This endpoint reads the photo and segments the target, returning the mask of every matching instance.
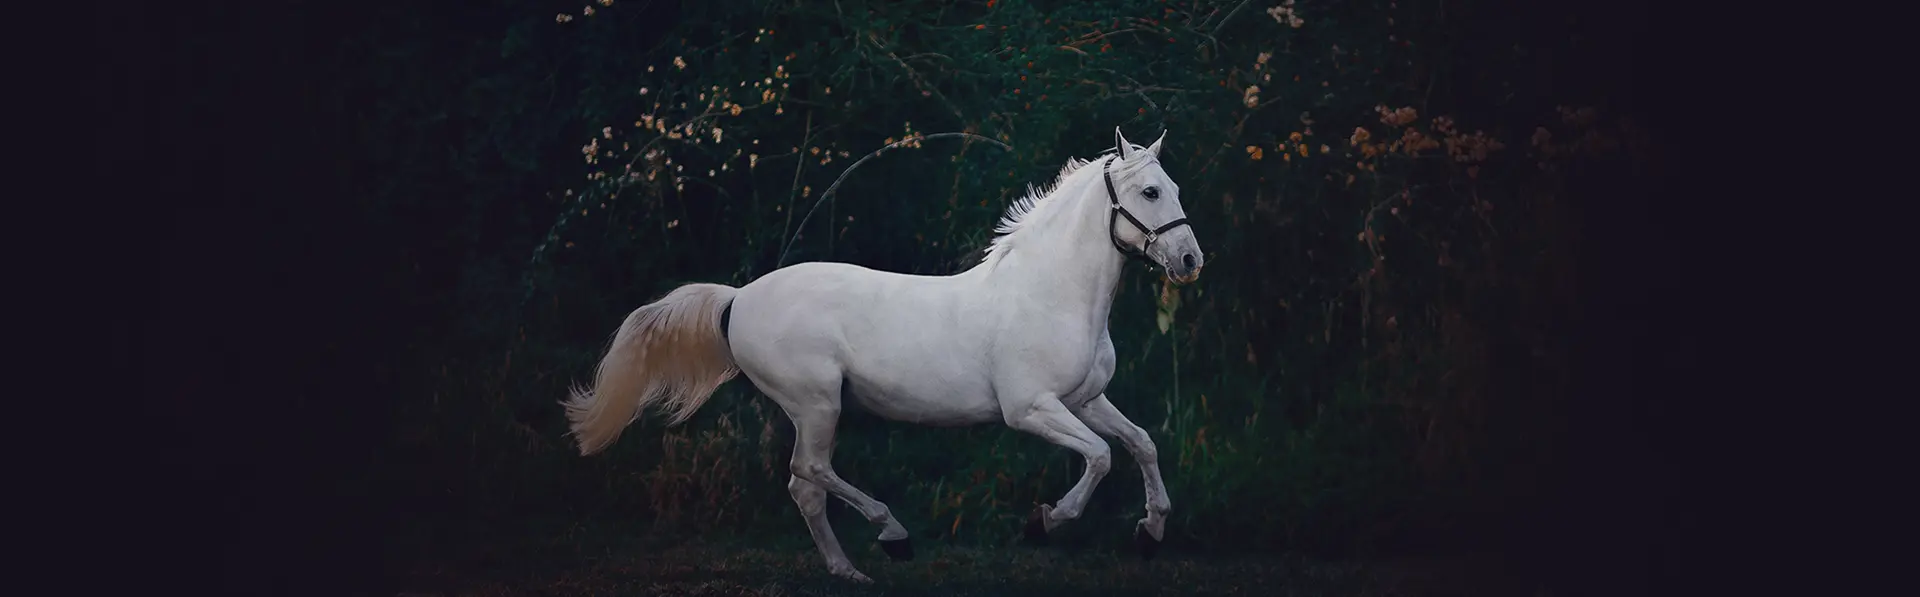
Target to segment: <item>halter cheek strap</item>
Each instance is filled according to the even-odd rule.
[[[1156,229],[1149,228],[1120,204],[1111,178],[1110,169],[1111,164],[1118,156],[1112,156],[1103,163],[1103,175],[1110,202],[1110,239],[1116,248],[1124,255],[1149,261],[1145,252],[1162,234],[1182,225],[1188,225],[1187,218],[1182,217],[1169,222]],[[1137,250],[1123,243],[1117,235],[1117,222],[1121,216],[1146,235],[1144,241]]]

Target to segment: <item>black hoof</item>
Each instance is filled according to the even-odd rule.
[[[1046,511],[1045,506],[1037,506],[1028,518],[1024,528],[1025,537],[1028,542],[1035,545],[1047,545],[1048,537],[1044,522]]]
[[[879,540],[884,552],[894,561],[899,562],[911,561],[915,558],[911,537],[894,540]]]
[[[1136,527],[1135,541],[1142,561],[1150,560],[1154,557],[1159,547],[1161,542],[1150,535],[1144,527]]]

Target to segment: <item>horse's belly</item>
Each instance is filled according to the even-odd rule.
[[[855,367],[847,376],[847,395],[863,409],[890,420],[933,426],[962,426],[986,423],[1002,419],[1000,409],[986,380],[955,371],[942,371],[938,368],[930,368],[914,374],[884,374],[864,375]]]

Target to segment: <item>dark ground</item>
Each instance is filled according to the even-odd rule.
[[[482,555],[458,565],[426,566],[411,573],[400,596],[507,596],[682,595],[724,597],[762,597],[918,595],[992,596],[1045,595],[1052,597],[1212,595],[1285,596],[1479,596],[1560,594],[1510,568],[1499,558],[1485,555],[1364,562],[1325,561],[1286,555],[1223,555],[1162,554],[1147,562],[1120,550],[1014,546],[991,549],[920,545],[914,562],[890,562],[875,542],[845,542],[856,567],[876,581],[871,585],[859,585],[830,576],[803,531],[800,536],[748,541],[738,538],[634,545],[589,557],[536,557],[513,560]]]

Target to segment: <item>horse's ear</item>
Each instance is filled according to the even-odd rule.
[[[1131,159],[1133,154],[1133,150],[1131,144],[1126,140],[1121,132],[1120,128],[1116,126],[1115,132],[1117,153],[1122,160]]]
[[[1166,135],[1166,130],[1163,129],[1162,135],[1151,144],[1146,150],[1149,154],[1157,158],[1159,154],[1162,144]]]

